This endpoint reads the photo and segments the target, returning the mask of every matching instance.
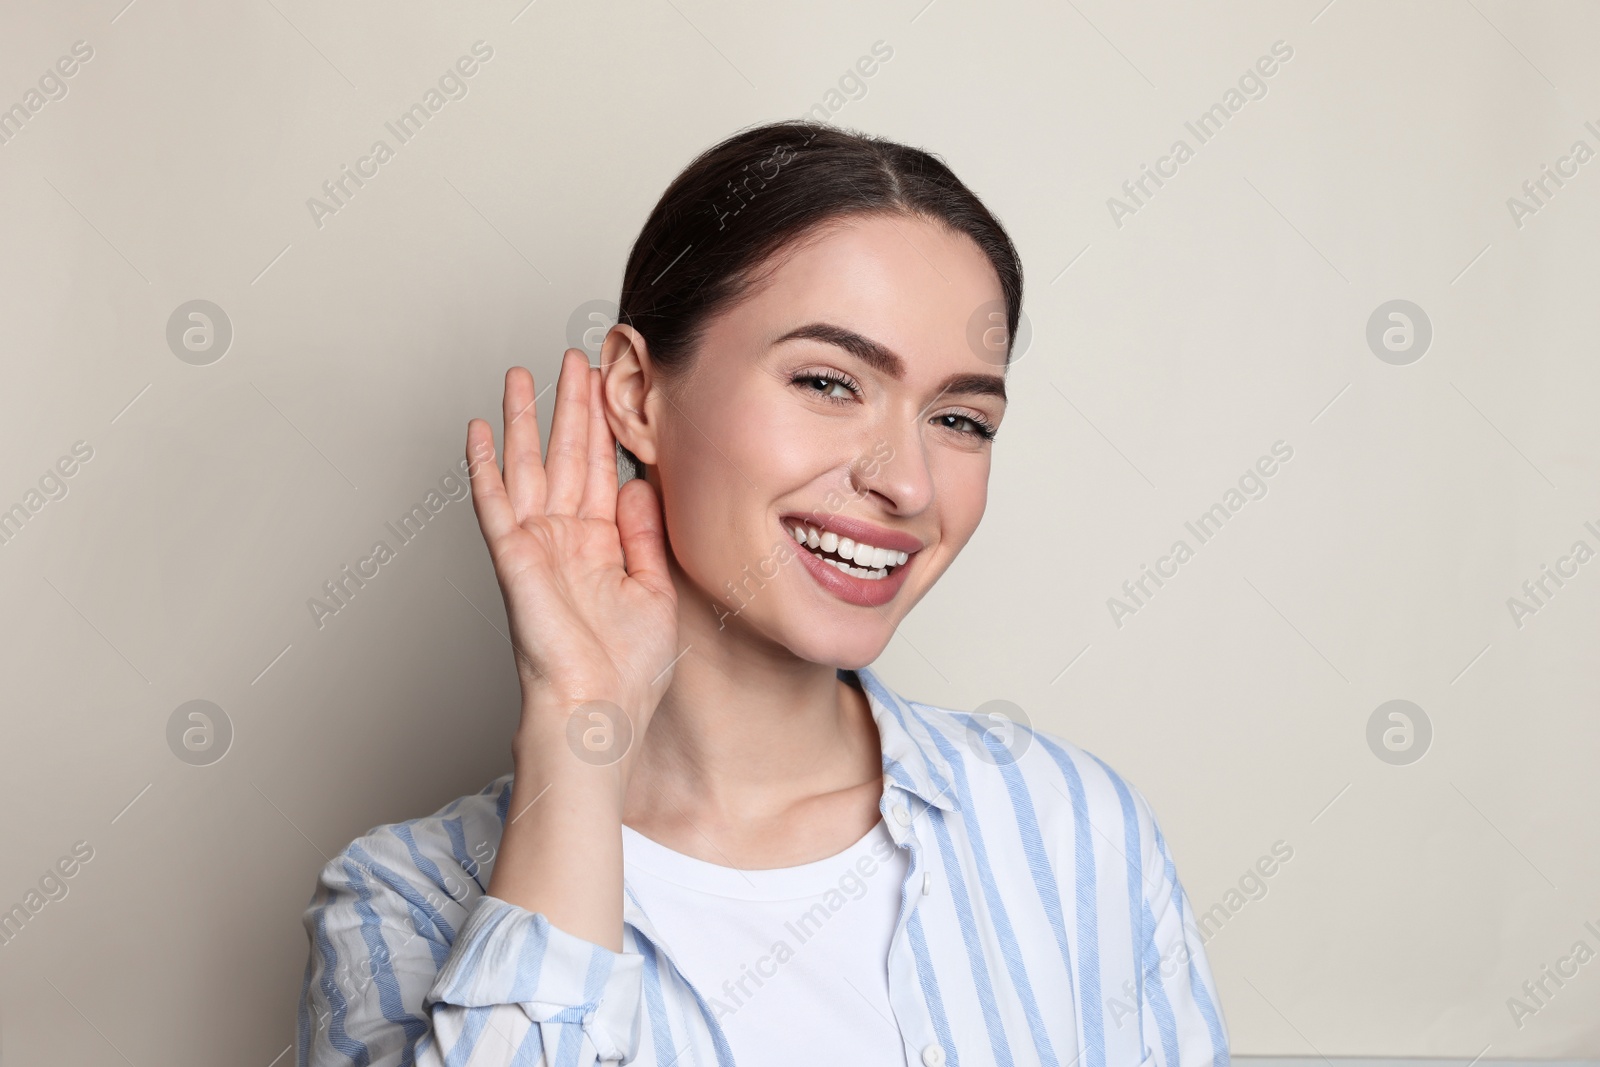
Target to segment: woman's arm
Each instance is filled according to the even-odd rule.
[[[662,511],[653,487],[641,479],[618,489],[615,444],[601,403],[601,375],[577,349],[568,349],[558,379],[547,463],[541,453],[532,374],[519,367],[507,372],[503,402],[505,468],[498,468],[488,424],[477,418],[468,423],[467,450],[474,509],[504,598],[523,701],[511,752],[516,772],[491,881],[470,912],[427,896],[432,887],[404,843],[391,851],[382,831],[359,841],[325,868],[305,921],[312,945],[299,1017],[304,1067],[364,1064],[472,1065],[550,1062],[580,1067],[631,1057],[638,1042],[642,956],[623,953],[622,799],[648,721],[669,682],[677,645],[676,592],[668,572]],[[614,750],[573,742],[603,730],[591,715],[597,706],[611,710]],[[371,859],[362,842],[384,840],[388,863]]]
[[[539,694],[524,698],[522,724],[513,747],[515,773],[507,819],[487,893],[541,914],[563,929],[618,952],[622,947],[623,881],[622,826],[623,778],[617,762],[597,766],[574,756],[565,724],[576,707],[562,708],[553,697]],[[629,712],[630,721],[641,721],[637,712]]]
[[[505,470],[498,470],[486,422],[469,422],[467,447],[474,508],[503,594],[523,697],[521,719],[511,746],[517,774],[501,851],[488,891],[530,911],[541,912],[562,929],[617,951],[622,947],[623,877],[621,826],[623,796],[649,719],[667,686],[677,644],[676,591],[668,573],[663,516],[653,487],[638,479],[619,489],[615,445],[602,403],[602,371],[589,365],[580,349],[564,352],[546,461],[541,454],[532,375],[518,367],[507,373],[503,403]],[[588,750],[574,739],[586,738],[609,730],[613,750]]]
[[[1142,793],[1130,784],[1129,790],[1147,826],[1140,829],[1144,844],[1142,860],[1144,927],[1146,931],[1144,958],[1139,964],[1142,988],[1141,1009],[1145,1031],[1153,1045],[1152,1067],[1227,1067],[1231,1059],[1229,1038],[1200,929],[1151,806]]]
[[[491,1067],[546,1063],[587,1067],[630,1060],[638,1048],[642,956],[613,951],[556,928],[546,918],[491,895],[479,896],[465,908],[446,898],[408,863],[404,847],[387,827],[361,839],[323,868],[314,898],[303,917],[312,948],[298,1010],[298,1063],[304,1067],[393,1067],[397,1065]]]

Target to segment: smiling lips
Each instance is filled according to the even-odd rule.
[[[892,599],[904,583],[906,571],[904,564],[923,547],[922,542],[913,536],[840,516],[832,516],[822,525],[803,515],[788,515],[781,518],[782,527],[805,551],[800,555],[807,570],[827,591],[848,602],[862,606],[878,606]]]
[[[785,525],[798,543],[809,548],[824,561],[855,577],[870,580],[880,580],[888,576],[889,570],[906,562],[909,557],[908,552],[873,545],[863,541],[857,541],[834,531],[787,519]]]
[[[881,581],[892,574],[899,578],[899,568],[924,547],[921,541],[909,534],[838,515],[829,515],[826,522],[817,522],[813,514],[784,515],[779,521],[798,544],[804,545],[816,559],[859,581]]]

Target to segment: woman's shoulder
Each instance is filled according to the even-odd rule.
[[[351,892],[364,903],[380,895],[422,910],[447,910],[450,904],[465,908],[484,892],[498,849],[510,796],[512,776],[509,772],[493,780],[478,792],[460,796],[428,815],[372,827],[327,861],[320,873],[316,897]]]
[[[1032,806],[1080,812],[1098,827],[1101,813],[1133,821],[1153,830],[1154,814],[1146,797],[1136,784],[1102,757],[1061,734],[1035,725],[1023,709],[1009,702],[993,701],[970,711],[906,699],[928,731],[952,777],[964,778],[975,802],[1001,802],[1012,807],[1026,796]]]

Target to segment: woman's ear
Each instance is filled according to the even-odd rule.
[[[659,426],[655,404],[658,381],[657,371],[650,359],[648,345],[643,336],[633,327],[620,323],[611,327],[605,338],[600,355],[602,374],[602,396],[606,417],[614,438],[643,464],[656,464],[656,437]]]

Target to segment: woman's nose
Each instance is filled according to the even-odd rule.
[[[894,513],[905,515],[920,513],[932,502],[933,482],[917,427],[911,426],[898,433],[877,432],[850,464],[851,491],[860,496],[878,496],[881,504]]]

